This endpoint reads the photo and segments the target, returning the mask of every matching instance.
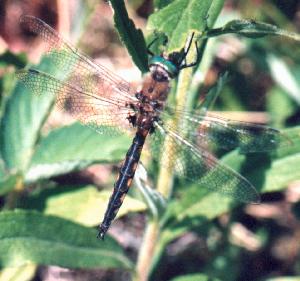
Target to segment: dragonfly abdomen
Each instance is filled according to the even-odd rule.
[[[128,151],[125,159],[120,169],[118,178],[114,185],[114,189],[109,201],[107,209],[105,213],[103,221],[99,228],[98,238],[103,239],[105,234],[110,226],[111,222],[115,217],[124,200],[125,197],[131,185],[140,157],[141,153],[148,131],[146,130],[138,130]]]

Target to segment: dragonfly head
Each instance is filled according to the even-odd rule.
[[[179,71],[178,67],[171,61],[167,59],[162,56],[152,56],[149,61],[149,68],[151,73],[154,80],[160,82],[164,82],[174,78],[178,75]]]
[[[197,42],[195,41],[197,56],[196,61],[188,64],[187,65],[186,58],[192,44],[194,36],[193,32],[192,35],[188,39],[184,48],[177,52],[173,52],[167,55],[154,55],[150,58],[149,63],[149,68],[153,78],[155,81],[162,82],[168,81],[178,76],[180,70],[189,67],[195,66],[198,62],[199,58]]]

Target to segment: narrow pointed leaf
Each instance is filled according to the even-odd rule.
[[[298,277],[280,276],[282,277],[269,278],[264,281],[300,281],[300,278]]]
[[[129,17],[123,0],[110,0],[110,2],[114,12],[114,16],[115,26],[123,43],[126,47],[133,60],[136,65],[141,71],[143,73],[147,72],[148,70],[147,48],[143,34],[141,30],[136,28],[133,21]]]
[[[228,77],[228,73],[224,73],[217,81],[216,85],[215,85],[210,89],[201,105],[201,107],[200,109],[203,114],[207,113],[207,112],[214,104],[216,100],[220,94],[224,87],[224,84],[226,84]]]
[[[247,20],[233,20],[229,22],[223,27],[211,30],[207,32],[207,37],[211,37],[231,33],[238,34],[246,37],[253,38],[258,38],[270,35],[283,36],[293,40],[300,41],[300,35],[296,33],[287,31],[279,28],[277,26],[262,22],[251,20]]]
[[[137,185],[148,208],[148,210],[153,219],[159,219],[164,213],[166,209],[167,205],[167,203],[164,197],[156,190],[149,187],[146,183],[147,179],[147,175],[146,171],[142,165],[139,165],[138,169],[134,178]]]
[[[300,103],[300,85],[298,77],[299,75],[295,73],[295,74],[292,72],[290,66],[282,59],[278,57],[271,54],[267,56],[267,62],[269,66],[272,77],[276,82],[292,99],[296,101],[299,106]]]
[[[177,277],[173,279],[170,280],[173,281],[203,281],[220,281],[220,280],[216,278],[212,278],[206,275],[202,274],[189,274],[191,275],[186,275]]]
[[[25,67],[26,63],[26,58],[24,54],[18,55],[16,55],[8,51],[7,51],[0,55],[0,67],[5,67],[11,65],[13,65],[20,68]]]
[[[56,265],[71,268],[120,268],[127,269],[131,268],[131,262],[125,257],[121,248],[113,239],[109,237],[104,242],[96,239],[96,230],[81,226],[66,220],[50,216],[46,216],[35,212],[18,210],[20,211],[9,211],[0,213],[0,267],[15,266],[19,266],[31,263],[50,265]]]

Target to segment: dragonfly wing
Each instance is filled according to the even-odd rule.
[[[192,139],[197,138],[196,142],[198,146],[203,146],[212,145],[215,147],[221,148],[229,150],[239,148],[241,153],[246,153],[270,151],[274,150],[279,147],[289,145],[291,141],[279,131],[270,127],[258,124],[246,122],[242,122],[226,119],[209,114],[207,115],[201,115],[185,111],[169,110],[169,113],[162,113],[162,118],[167,119],[171,118],[175,121],[175,125],[179,120],[181,125],[179,131],[175,126],[169,125],[164,125],[171,131],[177,131],[188,139]]]
[[[94,62],[89,58],[81,53],[74,47],[60,36],[57,32],[44,22],[36,17],[26,15],[21,17],[20,22],[21,27],[26,31],[35,35],[43,41],[46,45],[46,53],[55,64],[55,66],[63,70],[66,74],[64,81],[68,82],[84,92],[99,92],[102,97],[106,97],[113,100],[125,103],[137,101],[130,86],[130,84],[103,66]],[[109,87],[111,91],[103,91],[104,87]]]
[[[234,198],[241,201],[246,202],[258,203],[260,201],[260,197],[253,185],[246,179],[232,169],[218,161],[213,155],[201,148],[194,145],[190,142],[183,138],[178,134],[162,127],[159,125],[157,126],[161,127],[156,129],[152,136],[154,143],[158,144],[156,148],[160,147],[159,152],[157,154],[160,164],[164,166],[165,168],[174,170],[181,176],[192,182],[198,183],[199,185],[204,186],[211,190]],[[168,138],[168,147],[163,147],[162,143],[165,138]]]
[[[62,82],[49,75],[39,71],[30,69],[31,70],[22,70],[17,73],[18,79],[35,94],[40,95],[49,94],[55,96],[55,102],[59,108],[66,111],[72,115],[82,123],[94,129],[100,133],[107,133],[113,135],[126,131],[131,131],[132,128],[127,119],[128,114],[132,114],[131,109],[126,107],[122,103],[112,102],[111,100],[92,92],[83,92],[75,86],[65,82]],[[113,94],[114,89],[109,88],[107,84],[105,90]]]

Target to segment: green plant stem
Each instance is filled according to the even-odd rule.
[[[142,245],[139,254],[136,269],[136,276],[132,279],[135,281],[147,281],[150,271],[154,252],[155,248],[155,243],[152,243],[152,241],[156,242],[159,236],[159,222],[156,220],[152,220],[147,224],[146,229],[144,235]]]
[[[20,197],[20,196],[23,192],[25,187],[24,184],[23,179],[22,177],[18,177],[18,178],[16,181],[14,190],[12,191],[7,195],[3,209],[8,210],[15,208]]]
[[[148,223],[140,250],[137,263],[136,271],[137,275],[132,279],[135,281],[147,281],[151,270],[153,257],[155,252],[155,247],[158,243],[160,232],[160,228],[159,221],[153,219],[153,220]],[[173,155],[174,151],[174,147],[175,143],[168,135],[165,140],[163,149],[166,153],[163,161],[160,166],[161,167],[157,183],[157,191],[161,193],[165,198],[169,198],[172,192],[173,186],[173,168],[175,164]],[[191,68],[187,68],[181,72],[179,77],[177,90],[176,101],[176,106],[184,109],[187,99],[188,88],[189,88],[193,70]],[[179,127],[178,120],[180,120],[180,116],[176,116],[172,121],[174,126]],[[194,56],[197,55],[191,51],[191,55]],[[180,115],[182,111],[178,111],[179,113]]]
[[[166,151],[166,156],[162,161],[159,175],[157,183],[157,189],[165,198],[169,198],[172,191],[173,183],[173,170],[175,164],[174,159],[171,154],[173,154],[176,150],[175,143],[170,136],[167,136],[165,140],[164,146],[163,150]],[[179,78],[176,96],[176,106],[179,108],[185,108],[186,105],[188,89],[189,89],[192,75],[192,69],[188,68],[181,72]],[[178,121],[181,120],[181,116],[182,112],[180,109],[176,114],[174,120],[172,120],[172,127],[177,128],[179,127]]]

